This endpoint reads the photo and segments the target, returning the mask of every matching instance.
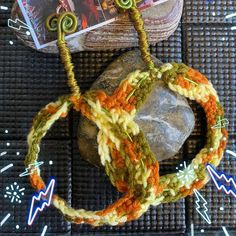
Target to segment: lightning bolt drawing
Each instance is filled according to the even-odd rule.
[[[50,206],[53,194],[55,185],[55,181],[56,180],[52,179],[51,180],[45,191],[40,191],[39,194],[32,197],[31,205],[28,220],[28,225],[32,225],[35,219],[37,214],[40,210],[41,213],[47,205],[48,208]],[[35,211],[34,208],[35,201],[38,202],[43,199],[43,202],[41,206],[40,207],[36,207]]]
[[[28,30],[30,28],[26,23],[22,21],[17,18],[15,20],[11,19],[8,19],[8,27],[12,28],[19,31],[22,29]]]
[[[226,194],[230,195],[230,194],[234,196],[236,199],[236,183],[232,176],[229,176],[225,175],[222,171],[221,173],[217,172],[215,168],[210,164],[207,164],[206,167],[215,185],[219,191],[223,190]],[[226,184],[224,183],[225,181],[226,183]]]
[[[37,162],[37,161],[34,163],[29,165],[28,168],[25,169],[25,172],[21,173],[19,176],[19,177],[23,177],[31,174],[35,171],[37,170],[37,168],[43,164],[45,163],[43,162]]]
[[[196,209],[197,211],[205,221],[209,224],[211,224],[211,221],[209,217],[207,211],[208,213],[208,209],[206,205],[207,205],[207,201],[205,199],[198,191],[199,190],[194,189],[195,197],[196,195],[197,199],[195,202],[197,206]],[[201,205],[198,204],[201,203]]]

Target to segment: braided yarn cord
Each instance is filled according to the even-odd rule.
[[[66,117],[70,110],[74,109],[95,123],[99,130],[97,138],[99,154],[107,175],[114,186],[125,195],[114,203],[101,210],[95,211],[89,211],[82,209],[74,209],[67,204],[65,200],[56,195],[53,196],[53,205],[58,208],[68,221],[78,224],[87,223],[95,226],[108,225],[119,225],[138,218],[148,210],[151,205],[155,206],[167,202],[173,202],[192,194],[194,189],[201,189],[209,180],[205,165],[209,163],[215,166],[219,164],[226,146],[227,132],[225,128],[213,129],[219,118],[223,119],[224,113],[216,92],[206,77],[199,72],[183,64],[167,63],[158,68],[154,67],[148,47],[147,37],[143,27],[141,15],[133,0],[116,0],[117,5],[128,11],[138,33],[140,48],[142,56],[148,67],[148,71],[134,71],[127,76],[111,96],[100,90],[96,91],[91,90],[82,95],[75,79],[71,57],[64,38],[66,33],[72,33],[75,29],[75,18],[72,13],[66,12],[60,15],[51,15],[47,21],[47,27],[53,31],[58,31],[58,46],[68,79],[68,83],[72,91],[71,95],[60,97],[57,102],[51,103],[44,107],[35,118],[30,132],[28,136],[28,152],[26,156],[25,165],[28,167],[37,161],[40,150],[41,141],[51,127],[58,119]],[[191,162],[190,167],[193,171],[193,177],[185,181],[180,180],[176,173],[159,176],[159,165],[144,135],[134,120],[138,110],[152,90],[156,79],[163,79],[171,90],[199,103],[205,111],[207,119],[207,140],[206,144]],[[37,191],[45,189],[45,184],[40,175],[39,169],[31,172],[30,179],[32,185]]]

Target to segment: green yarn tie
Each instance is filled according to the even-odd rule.
[[[77,29],[78,23],[77,18],[75,14],[71,12],[64,12],[59,15],[55,14],[53,14],[48,17],[46,21],[46,26],[48,30],[52,32],[56,32],[57,31],[58,36],[58,40],[57,42],[60,53],[60,56],[63,64],[66,71],[68,80],[68,84],[71,89],[73,97],[74,96],[80,96],[80,89],[75,78],[74,69],[71,56],[69,49],[65,40],[65,36],[68,34],[74,33]]]

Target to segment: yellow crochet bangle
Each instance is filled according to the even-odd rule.
[[[216,92],[207,78],[197,71],[181,63],[166,64],[156,69],[151,59],[146,36],[140,14],[133,0],[129,12],[139,35],[140,47],[144,61],[148,64],[148,71],[134,71],[125,78],[111,96],[100,90],[96,91],[88,91],[82,95],[75,79],[71,57],[64,38],[66,32],[71,32],[70,28],[75,29],[73,13],[64,13],[58,16],[54,14],[48,18],[47,24],[49,29],[58,31],[58,45],[63,63],[68,77],[68,83],[72,91],[71,95],[60,97],[57,102],[49,104],[40,111],[35,118],[30,132],[28,136],[28,151],[25,162],[27,168],[38,160],[41,140],[54,123],[59,119],[67,116],[69,110],[74,109],[95,123],[99,129],[98,138],[98,149],[102,163],[111,182],[124,196],[103,210],[95,211],[87,211],[83,209],[73,209],[62,199],[58,195],[53,196],[53,205],[58,208],[68,221],[79,224],[85,223],[97,226],[106,225],[118,225],[138,218],[147,211],[150,205],[156,205],[167,202],[173,202],[192,194],[193,190],[202,188],[209,180],[205,165],[209,163],[217,167],[221,159],[226,145],[227,135],[225,128],[215,128],[219,118],[223,119],[224,113]],[[169,174],[159,177],[159,165],[138,125],[134,122],[134,118],[139,108],[143,103],[150,92],[156,79],[163,79],[170,89],[186,97],[199,103],[204,109],[207,119],[207,140],[206,144],[192,161],[189,167],[193,169],[193,177],[186,181],[180,180],[176,174]],[[46,187],[38,169],[30,173],[30,180],[33,187],[37,190],[42,190]],[[127,0],[121,0],[127,4]]]

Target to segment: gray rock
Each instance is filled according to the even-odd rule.
[[[173,92],[167,88],[163,81],[157,81],[156,85],[147,100],[138,113],[135,119],[146,136],[152,150],[159,161],[170,158],[176,154],[192,131],[194,127],[194,115],[185,98]],[[115,89],[119,84],[121,80],[125,78],[129,73],[137,69],[143,70],[145,69],[145,65],[141,59],[139,51],[132,51],[122,55],[107,68],[99,78],[92,86],[93,89],[102,89],[111,95]],[[81,116],[78,129],[78,139],[79,149],[82,157],[96,166],[100,166],[100,159],[97,150],[97,143],[96,138],[98,130],[94,124],[85,118]],[[162,63],[155,58],[153,58],[157,66]]]

